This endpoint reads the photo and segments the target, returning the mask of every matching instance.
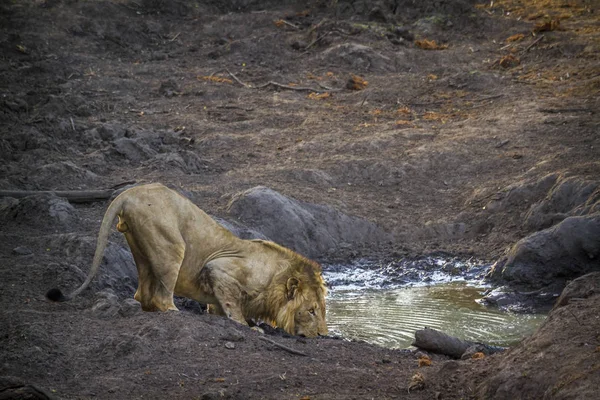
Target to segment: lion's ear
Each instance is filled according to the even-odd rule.
[[[297,278],[291,277],[288,280],[286,285],[287,289],[287,294],[288,300],[292,300],[296,295],[297,290],[299,290],[300,286],[300,282]]]

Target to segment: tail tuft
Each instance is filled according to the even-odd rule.
[[[46,294],[46,298],[47,298],[52,301],[56,302],[60,302],[68,300],[63,294],[60,289],[54,288],[49,290]]]

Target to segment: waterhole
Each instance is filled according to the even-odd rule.
[[[327,266],[324,273],[330,289],[327,302],[327,322],[331,332],[345,338],[362,340],[390,348],[408,348],[414,339],[414,332],[425,327],[433,328],[463,339],[500,346],[509,346],[516,343],[534,331],[545,319],[545,314],[520,314],[505,312],[478,303],[488,288],[480,283],[487,266],[473,262],[458,261],[454,259],[429,259],[384,265],[362,262],[349,266]]]

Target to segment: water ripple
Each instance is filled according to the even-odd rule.
[[[345,337],[363,340],[389,347],[404,348],[410,346],[416,330],[428,327],[441,330],[448,334],[469,340],[504,346],[512,344],[529,334],[545,319],[544,315],[527,315],[502,312],[482,306],[475,301],[482,296],[484,288],[472,286],[465,282],[451,282],[430,286],[419,286],[379,290],[362,288],[350,290],[332,290],[328,300],[328,325],[333,332],[338,332]]]

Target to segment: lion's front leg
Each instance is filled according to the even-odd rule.
[[[242,311],[240,303],[241,295],[241,290],[238,294],[236,290],[230,290],[230,288],[217,287],[215,290],[215,296],[218,300],[218,304],[215,308],[215,312],[220,315],[223,315],[243,325],[248,325]]]
[[[210,314],[222,316],[226,316],[225,312],[223,310],[219,304],[215,303],[216,304],[208,304],[207,307],[207,312]]]
[[[201,280],[204,285],[210,285],[210,288],[205,288],[205,292],[210,292],[217,301],[213,304],[209,304],[209,313],[225,316],[243,325],[248,325],[242,311],[243,291],[239,283],[231,274],[227,273],[227,269],[231,267],[225,258],[209,262],[203,269],[201,276]]]

